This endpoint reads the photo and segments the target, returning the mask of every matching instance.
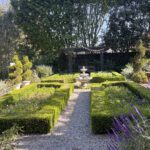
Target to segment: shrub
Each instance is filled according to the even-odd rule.
[[[92,78],[91,82],[94,83],[99,83],[107,81],[122,81],[126,79],[120,74],[116,72],[110,72],[112,73],[108,72],[99,72],[97,73],[93,73],[91,74]]]
[[[14,150],[14,146],[13,143],[20,134],[21,130],[21,128],[16,125],[14,125],[14,126],[9,129],[8,129],[1,134],[3,135],[0,135],[0,146],[1,150]]]
[[[69,97],[73,90],[73,86],[71,84],[69,85],[63,85],[58,89],[56,89],[55,93],[50,97],[48,99],[42,100],[43,99],[39,100],[43,103],[39,103],[39,107],[35,109],[34,108],[32,112],[30,111],[25,111],[21,109],[15,109],[17,110],[15,114],[15,110],[10,113],[9,112],[3,113],[1,113],[0,118],[0,132],[2,132],[7,129],[11,127],[14,123],[21,127],[25,134],[35,134],[40,133],[38,134],[48,133],[54,126],[57,121],[60,114],[66,105],[68,101]],[[35,101],[38,101],[36,98]],[[48,89],[50,88],[45,88]],[[30,106],[29,104],[28,107]]]
[[[142,98],[147,99],[149,102],[150,104],[150,96],[149,89],[147,89],[137,83],[133,82],[125,82],[124,85],[128,87],[131,91]]]
[[[150,59],[144,59],[143,62],[143,70],[149,72],[150,72]]]
[[[38,75],[36,71],[37,70],[33,70],[31,80],[32,83],[37,83],[41,82],[41,80]]]
[[[1,96],[7,93],[11,90],[11,84],[8,82],[4,81],[0,81],[0,96]]]
[[[67,83],[74,83],[76,78],[80,75],[78,74],[57,74],[50,76],[42,79],[42,82],[52,82]]]
[[[36,71],[37,73],[40,78],[43,77],[47,77],[53,74],[52,67],[43,65],[38,66],[36,67]]]
[[[135,112],[135,116],[132,112],[130,115],[130,119],[128,116],[124,115],[123,115],[117,118],[115,116],[113,120],[112,136],[109,132],[108,134],[110,138],[111,142],[112,140],[113,142],[108,143],[108,149],[116,149],[120,150],[119,149],[118,145],[120,145],[120,149],[123,150],[131,150],[135,149],[144,150],[148,150],[150,147],[150,120],[149,120],[143,116],[138,108],[133,105],[132,108]]]
[[[39,88],[46,87],[51,87],[55,88],[59,88],[63,85],[60,83],[40,83],[37,85]]]
[[[32,73],[32,69],[31,71],[32,65],[32,64],[29,60],[28,56],[24,56],[22,61],[23,67],[23,71],[22,78],[23,76],[23,81],[31,81]]]
[[[147,76],[143,70],[142,69],[143,67],[142,60],[144,57],[146,52],[146,48],[144,46],[142,41],[140,40],[137,44],[136,46],[137,50],[137,54],[135,56],[133,60],[133,71],[132,80],[136,82],[143,83],[148,82]]]
[[[148,78],[145,72],[143,71],[138,71],[140,72],[133,73],[132,78],[135,82],[140,83],[148,83]]]
[[[10,66],[9,69],[10,71],[9,76],[13,83],[13,84],[17,84],[21,82],[22,80],[22,76],[21,75],[23,71],[23,67],[22,64],[17,55],[15,55],[12,60],[14,64],[15,65]]]
[[[14,90],[9,93],[5,95],[0,98],[0,106],[3,105],[15,104],[16,103],[19,101],[23,100],[28,99],[28,98],[33,92],[34,91],[36,90],[37,86],[36,84],[32,84],[27,86],[19,90]]]
[[[125,114],[128,116],[131,109],[131,105],[130,104],[132,103],[139,108],[146,117],[150,118],[149,110],[149,106],[147,105],[148,99],[142,99],[140,96],[140,100],[137,94],[137,96],[129,90],[122,85],[126,85],[126,87],[129,87],[130,83],[127,82],[117,83],[116,81],[115,85],[111,86],[108,84],[104,86],[100,86],[100,89],[92,89],[91,100],[91,121],[92,129],[95,134],[100,134],[105,133],[110,130],[111,130],[112,126],[112,120],[114,117],[115,116],[117,117],[123,114]],[[138,93],[135,89],[136,89],[135,85],[133,89]],[[142,87],[144,92],[146,89],[144,91],[144,87]]]
[[[126,65],[124,69],[123,68],[121,74],[127,78],[127,79],[131,79],[131,77],[133,73],[133,68],[132,63],[131,65],[130,63]]]

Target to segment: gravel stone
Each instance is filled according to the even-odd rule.
[[[16,141],[17,145],[16,150],[107,150],[107,145],[110,141],[110,139],[105,135],[93,135],[90,126],[90,90],[80,89],[75,89],[75,90],[70,99],[67,106],[59,118],[58,122],[55,126],[54,130],[50,133],[45,135],[36,135],[24,136],[19,139]]]

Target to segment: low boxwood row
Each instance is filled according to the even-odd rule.
[[[18,101],[23,100],[27,98],[31,95],[31,93],[37,89],[37,84],[34,83],[34,84],[29,85],[20,89],[21,90],[14,90],[9,93],[5,95],[0,98],[0,107],[3,105],[13,104],[17,102]]]
[[[38,89],[39,88],[48,87],[59,88],[63,85],[60,83],[55,82],[57,83],[54,82],[54,83],[49,82],[51,83],[47,82],[44,82],[46,83],[41,83],[37,84]]]
[[[136,84],[137,83],[125,82],[109,82],[105,83],[107,84],[103,83],[104,86],[100,85],[102,86],[99,85],[99,88],[93,88],[91,94],[91,125],[93,133],[98,134],[102,134],[106,133],[113,127],[112,122],[112,118],[113,120],[115,115],[117,117],[123,114],[129,115],[129,113],[133,111],[129,102],[126,97],[130,100],[141,110],[142,114],[148,118],[150,118],[150,111],[149,107],[146,102],[144,104],[140,105],[138,103],[136,100],[137,100],[134,94],[137,93],[135,94],[139,94],[146,98],[149,98],[145,96],[146,92],[148,95],[148,90],[141,86]],[[111,96],[111,92],[114,88],[119,88],[116,89],[116,93],[114,92]],[[126,90],[127,87],[129,87],[128,89],[133,91],[133,94],[132,92],[128,93]],[[120,105],[120,101],[123,101],[121,100],[125,100],[124,105]],[[125,89],[123,89],[119,91],[120,90],[118,89],[122,87]],[[111,88],[109,92],[108,91],[109,88],[107,87],[109,87]],[[111,85],[115,86],[116,87],[109,86]],[[138,93],[139,89],[141,92],[140,94],[140,92]],[[128,96],[131,94],[131,97],[129,97]]]
[[[133,92],[137,95],[141,97],[142,98],[144,98],[148,100],[150,104],[150,90],[145,88],[145,87],[142,86],[137,83],[133,82],[125,82],[124,85],[126,86]]]
[[[107,81],[124,81],[125,80],[124,76],[123,76],[120,74],[116,72],[106,73],[108,72],[99,72],[97,73],[93,73],[91,74],[92,78],[91,83],[99,83]]]
[[[102,83],[103,86],[112,85],[123,85],[131,90],[133,93],[141,98],[143,98],[147,99],[150,104],[150,93],[149,89],[148,89],[137,83],[132,81],[126,81],[128,82],[124,81],[119,81],[121,82],[115,81],[117,82],[106,82]]]
[[[48,133],[54,126],[57,121],[60,114],[66,105],[71,94],[73,90],[73,85],[71,84],[65,84],[60,87],[61,88],[56,89],[55,93],[50,97],[50,99],[45,102],[39,110],[37,110],[31,114],[27,113],[25,114],[21,113],[16,115],[12,114],[0,115],[0,133],[11,127],[15,124],[22,127],[24,134],[41,134]]]
[[[61,74],[63,75],[59,74],[55,74],[55,75],[50,76],[42,79],[42,82],[51,82],[66,83],[74,83],[76,78],[80,75],[78,74]]]

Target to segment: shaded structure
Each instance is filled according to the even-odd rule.
[[[122,53],[124,52],[119,53],[115,53],[110,49],[106,49],[105,45],[102,45],[98,47],[88,48],[84,47],[80,48],[68,48],[62,49],[62,56],[60,59],[61,62],[60,63],[62,67],[61,68],[65,69],[65,71],[70,73],[73,72],[79,72],[82,66],[86,66],[90,72],[93,71],[113,70],[117,71],[121,71],[122,68],[134,57],[135,53],[136,52],[130,52]]]
[[[95,55],[99,57],[99,61],[98,59],[96,59],[98,64],[97,65],[99,66],[99,70],[103,70],[103,54],[105,51],[104,47],[102,45],[101,47],[87,48],[84,47],[80,48],[72,48],[62,49],[62,51],[65,55],[67,57],[68,63],[68,72],[74,72],[74,68],[75,70],[78,69],[78,71],[80,67],[84,65],[85,66],[90,70],[93,71],[95,71],[95,68],[94,63],[92,66],[92,62],[90,66],[90,62],[94,61],[89,58],[90,57]],[[73,65],[76,64],[76,67]]]

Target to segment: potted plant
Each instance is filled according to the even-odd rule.
[[[23,72],[22,76],[23,80],[22,86],[25,86],[30,84],[31,83],[32,73],[32,69],[31,71],[32,65],[32,64],[29,60],[28,56],[24,56],[23,59],[22,63],[23,65]]]
[[[9,72],[9,77],[12,81],[15,86],[16,89],[20,89],[21,84],[22,80],[22,76],[21,75],[23,71],[23,67],[21,61],[20,61],[18,56],[16,55],[14,55],[13,59],[12,57],[12,62],[9,67],[9,70],[10,74]]]

